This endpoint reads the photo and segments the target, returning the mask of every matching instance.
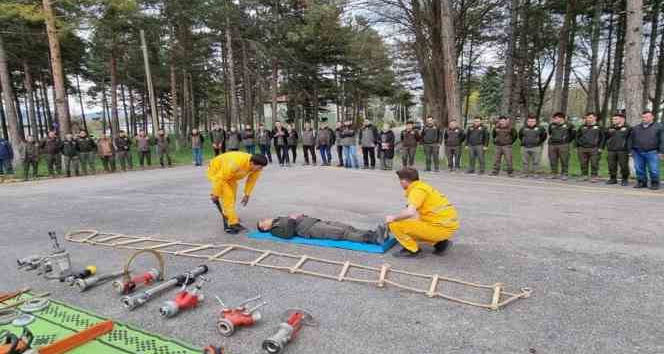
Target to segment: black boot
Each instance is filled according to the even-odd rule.
[[[414,252],[410,251],[406,248],[402,248],[402,249],[393,253],[392,255],[397,258],[419,258],[423,256],[423,255],[420,249]]]
[[[434,244],[434,249],[433,254],[438,255],[443,255],[444,253],[449,247],[452,243],[451,241],[447,240],[443,240]]]
[[[647,188],[647,182],[643,180],[638,180],[636,185],[632,188],[642,189],[643,188]]]
[[[659,190],[660,188],[660,182],[658,181],[651,181],[651,184],[650,189],[653,190]]]
[[[611,177],[607,182],[606,180],[606,184],[609,185],[614,185],[618,183],[616,177]]]

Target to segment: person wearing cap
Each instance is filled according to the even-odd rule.
[[[327,118],[321,118],[321,125],[316,135],[316,146],[317,146],[321,156],[323,166],[331,166],[332,159],[331,150],[331,146],[333,146],[335,142],[335,132],[328,126],[327,122]]]
[[[612,117],[612,125],[606,132],[607,159],[610,178],[606,183],[610,185],[617,184],[618,168],[619,166],[622,178],[621,186],[628,186],[630,173],[629,164],[629,149],[628,144],[631,128],[625,124],[625,116],[619,112]]]
[[[312,128],[311,124],[308,120],[304,125],[304,129],[302,131],[302,148],[305,161],[305,165],[310,165],[310,163],[315,166],[317,165],[317,160],[315,151],[316,139],[316,131]]]
[[[360,130],[359,137],[359,141],[362,149],[363,159],[363,165],[364,169],[369,169],[367,168],[375,169],[376,163],[376,153],[375,149],[378,144],[379,137],[379,133],[377,128],[373,125],[371,121],[365,119],[364,123],[364,127]]]
[[[231,234],[237,234],[245,228],[240,224],[235,207],[238,182],[246,178],[244,189],[244,195],[241,201],[242,206],[246,206],[249,201],[252,192],[260,176],[263,167],[267,165],[267,158],[263,155],[257,154],[253,155],[243,152],[227,152],[212,159],[207,172],[207,176],[212,185],[211,200],[220,212],[224,222],[224,230]]]
[[[449,241],[458,229],[460,225],[456,208],[448,201],[447,197],[430,185],[419,180],[418,170],[406,168],[397,172],[400,184],[405,191],[408,206],[398,214],[385,216],[385,220],[390,230],[402,247],[402,249],[394,253],[394,257],[403,257],[407,258],[420,256],[421,252],[418,241],[432,245],[434,249],[433,253],[440,256],[447,249],[451,242]]]
[[[597,117],[594,112],[590,112],[585,115],[585,124],[578,128],[576,135],[576,144],[578,156],[580,164],[581,175],[579,180],[584,182],[589,180],[588,173],[590,164],[590,180],[593,184],[598,182],[599,162],[601,154],[601,150],[605,147],[605,135],[603,127],[597,123]]]
[[[542,146],[546,140],[548,135],[545,128],[538,125],[537,119],[534,115],[529,115],[525,125],[519,130],[519,137],[522,147],[523,177],[528,177],[532,176],[536,177],[536,174],[539,169],[542,151]]]
[[[654,121],[655,117],[652,111],[644,111],[642,114],[642,123],[634,126],[630,135],[629,142],[630,151],[634,159],[634,163],[637,177],[637,183],[633,188],[648,188],[648,177],[650,177],[650,190],[658,190],[660,187],[660,160],[664,160],[664,126],[660,123]]]
[[[566,122],[565,114],[561,112],[558,112],[553,115],[551,123],[548,128],[549,138],[548,145],[548,150],[551,172],[551,179],[561,178],[563,180],[568,180],[568,173],[570,153],[570,143],[575,140],[575,131],[573,125]],[[558,175],[559,167],[560,165],[560,175]]]
[[[443,135],[445,148],[445,152],[448,163],[448,168],[450,172],[461,169],[462,146],[465,139],[465,134],[463,129],[459,128],[456,120],[451,120],[448,125],[448,128],[445,130]]]
[[[432,116],[427,116],[425,125],[421,133],[421,138],[425,156],[426,166],[426,171],[430,173],[433,160],[434,172],[440,172],[440,158],[439,156],[440,146],[443,140],[443,131],[436,125]]]
[[[466,148],[469,149],[469,168],[466,173],[470,174],[475,173],[476,162],[479,160],[479,174],[484,174],[485,170],[485,158],[489,143],[489,129],[482,124],[482,117],[476,116],[473,120],[472,125],[467,129],[466,136]]]
[[[418,131],[414,127],[414,121],[407,121],[405,129],[401,133],[401,148],[402,168],[412,167],[414,164],[417,145],[420,140],[420,135]]]
[[[507,167],[506,169],[509,177],[513,177],[514,173],[512,155],[512,147],[518,136],[517,131],[512,126],[509,119],[504,116],[498,118],[498,122],[492,133],[492,136],[495,147],[495,154],[493,171],[490,175],[494,176],[498,176],[502,165],[502,157],[504,156]]]

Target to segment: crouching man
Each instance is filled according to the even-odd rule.
[[[374,244],[383,244],[387,238],[385,226],[379,225],[376,230],[361,230],[340,222],[326,221],[301,214],[295,214],[288,217],[278,217],[274,219],[268,218],[259,221],[257,227],[260,232],[269,232],[273,235],[282,238],[288,239],[297,236],[308,238],[338,240],[346,240],[350,241]]]
[[[418,170],[406,168],[397,172],[401,187],[405,190],[408,206],[397,215],[388,215],[385,219],[389,229],[403,248],[392,255],[396,257],[415,257],[422,256],[418,241],[433,245],[434,249],[433,254],[440,255],[449,247],[450,239],[459,227],[458,215],[454,206],[448,201],[446,197],[431,186],[419,180]]]

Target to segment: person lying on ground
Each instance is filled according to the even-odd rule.
[[[338,240],[345,240],[373,244],[383,244],[387,238],[387,234],[385,225],[378,225],[376,230],[366,230],[358,229],[350,225],[334,221],[326,221],[301,214],[294,214],[287,217],[267,218],[259,221],[257,227],[260,232],[269,232],[273,235],[282,238],[289,239],[298,236],[308,238]]]

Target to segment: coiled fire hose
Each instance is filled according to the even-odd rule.
[[[165,276],[165,265],[163,257],[159,252],[149,249],[144,249],[133,253],[124,266],[123,279],[119,281],[114,281],[112,284],[113,288],[120,294],[125,295],[132,293],[139,284],[146,284],[146,285],[163,280]],[[158,269],[152,269],[145,273],[132,277],[130,273],[130,268],[134,260],[143,253],[152,254],[157,260],[159,265]]]

